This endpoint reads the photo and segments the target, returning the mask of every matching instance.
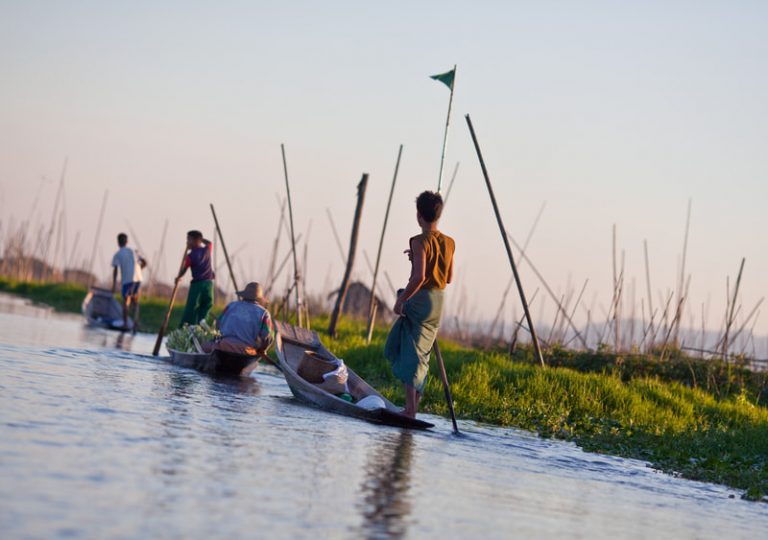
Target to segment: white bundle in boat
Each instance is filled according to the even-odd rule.
[[[348,370],[343,360],[339,359],[337,368],[335,370],[322,374],[323,382],[316,385],[329,393],[336,394],[349,393],[349,389],[347,385],[348,377]]]

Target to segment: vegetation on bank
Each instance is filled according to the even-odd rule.
[[[744,490],[747,499],[760,500],[768,496],[768,415],[765,374],[750,371],[743,362],[729,363],[688,357],[678,352],[663,361],[648,355],[617,355],[607,351],[587,352],[552,350],[545,355],[550,368],[541,369],[534,361],[532,351],[521,346],[513,358],[500,351],[479,351],[445,342],[441,344],[458,417],[534,431],[543,436],[573,441],[584,449],[648,461],[655,468],[687,478],[720,483]],[[392,376],[388,363],[382,357],[387,328],[376,327],[370,346],[364,342],[365,323],[345,320],[339,326],[337,340],[326,335],[327,317],[315,317],[311,322],[327,346],[387,397],[398,403],[403,403],[402,387]],[[0,279],[0,291],[13,292],[65,311],[79,311],[86,289],[78,286],[11,283]],[[421,406],[422,411],[447,416],[447,409],[434,361]],[[142,299],[142,328],[154,319],[158,327],[167,308],[167,299]],[[156,319],[146,313],[155,309],[159,315]],[[181,305],[173,311],[178,322]]]
[[[768,408],[757,403],[765,400],[765,374],[757,373],[747,378],[745,368],[731,368],[730,385],[722,383],[727,375],[727,367],[714,363],[710,371],[713,378],[721,382],[716,386],[693,388],[684,383],[690,372],[674,366],[676,361],[706,372],[706,360],[669,360],[671,366],[658,366],[655,357],[632,356],[631,362],[606,352],[597,353],[562,351],[546,356],[548,362],[568,367],[540,368],[534,361],[533,352],[523,347],[515,358],[499,352],[471,350],[448,342],[440,343],[458,417],[534,431],[545,437],[556,437],[574,442],[586,450],[645,460],[660,470],[692,479],[719,483],[745,490],[745,499],[758,500],[768,496]],[[388,363],[382,358],[386,329],[377,328],[369,346],[363,338],[364,325],[352,322],[340,326],[338,339],[321,336],[327,346],[391,400],[401,404],[404,400],[401,385],[393,378]],[[441,383],[433,361],[420,410],[446,416],[448,412]],[[324,328],[325,320],[314,320],[315,327]]]

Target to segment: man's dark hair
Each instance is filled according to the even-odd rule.
[[[424,220],[431,223],[437,221],[441,215],[443,207],[443,201],[441,195],[430,191],[424,191],[417,197],[416,202],[417,210],[418,212]]]
[[[117,236],[118,246],[123,247],[127,244],[128,238],[128,236],[124,233],[119,233]]]
[[[199,240],[203,238],[203,234],[200,231],[196,230],[192,230],[188,231],[187,236],[195,240]]]

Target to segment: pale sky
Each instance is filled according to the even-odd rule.
[[[446,184],[457,161],[462,163],[440,228],[456,239],[456,282],[449,290],[449,310],[455,310],[463,290],[474,318],[492,318],[511,272],[463,115],[472,116],[506,226],[515,239],[522,243],[542,204],[547,203],[528,253],[558,295],[589,281],[584,303],[602,320],[611,300],[611,229],[617,224],[619,248],[626,253],[626,296],[636,278],[638,317],[645,286],[643,239],[648,240],[654,305],[677,285],[688,198],[692,205],[686,272],[691,274],[689,305],[699,327],[703,303],[708,306],[708,326],[718,328],[725,308],[726,277],[733,283],[742,257],[747,257],[742,287],[743,314],[768,294],[768,151],[768,4],[761,2],[648,2],[633,6],[616,2],[0,2],[0,237],[28,214],[42,185],[38,223],[48,222],[64,158],[70,158],[66,179],[69,246],[80,230],[79,259],[88,258],[104,189],[110,193],[95,269],[105,278],[116,235],[131,226],[149,256],[158,250],[165,220],[170,223],[164,262],[167,281],[179,263],[186,229],[213,230],[208,204],[215,203],[229,250],[238,252],[240,281],[265,279],[284,189],[280,142],[286,145],[297,234],[311,229],[308,263],[310,293],[339,284],[344,269],[325,212],[332,211],[346,249],[360,174],[371,174],[359,245],[374,259],[399,143],[405,144],[381,266],[403,287],[410,267],[402,251],[417,231],[413,198],[422,190],[436,188],[449,89],[428,77],[459,64],[446,167]],[[548,325],[554,304],[533,302],[534,317]],[[540,284],[526,265],[520,273],[529,296]],[[357,276],[371,281],[361,251]],[[761,315],[755,332],[768,334],[768,315]]]

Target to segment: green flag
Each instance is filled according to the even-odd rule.
[[[442,82],[452,90],[453,90],[453,86],[455,74],[455,67],[454,69],[445,73],[429,76],[433,79]]]

